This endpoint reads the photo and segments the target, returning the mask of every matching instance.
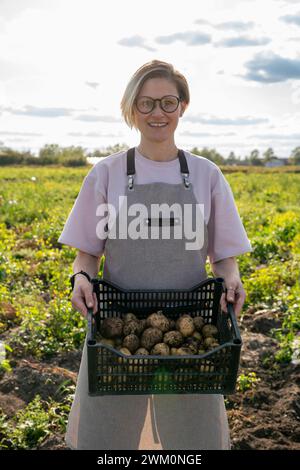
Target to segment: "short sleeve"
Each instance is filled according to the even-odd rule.
[[[105,238],[99,229],[103,224],[99,223],[103,217],[97,216],[97,210],[100,204],[106,204],[106,199],[103,193],[99,191],[97,180],[96,172],[92,169],[84,179],[79,193],[76,199],[60,236],[57,242],[71,246],[94,256],[101,257],[104,251],[105,242]]]
[[[217,171],[217,180],[212,191],[210,218],[208,222],[208,256],[211,263],[213,263],[229,257],[237,256],[247,252],[252,251],[251,245],[238,212],[230,186],[219,168]]]

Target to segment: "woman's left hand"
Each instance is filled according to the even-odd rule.
[[[241,311],[246,298],[246,293],[243,287],[242,283],[240,279],[237,280],[225,280],[225,287],[226,291],[222,294],[220,304],[221,302],[221,307],[223,311],[227,313],[227,302],[233,303],[234,311],[237,318]]]

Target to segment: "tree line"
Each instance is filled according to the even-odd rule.
[[[106,147],[104,150],[96,150],[89,152],[80,146],[61,147],[57,144],[45,144],[39,151],[37,156],[29,151],[19,151],[6,147],[0,148],[0,166],[9,165],[52,165],[75,166],[84,166],[89,163],[88,158],[102,158],[117,152],[126,150],[129,148],[127,144],[118,144]],[[244,157],[236,156],[232,150],[226,158],[214,149],[193,147],[190,152],[202,156],[212,161],[218,165],[264,166],[268,162],[272,161],[274,158],[278,158],[271,147],[261,154],[257,149],[252,150],[248,156]],[[285,159],[286,164],[291,165],[300,165],[300,145],[292,150],[289,158]]]

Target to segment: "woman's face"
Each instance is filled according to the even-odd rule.
[[[143,137],[152,142],[162,142],[168,140],[172,140],[178,124],[179,118],[183,113],[187,103],[180,102],[178,107],[174,112],[169,113],[162,110],[158,102],[156,102],[153,110],[147,114],[140,113],[134,105],[134,114],[136,126],[139,130]],[[144,83],[137,97],[146,96],[155,99],[159,99],[168,95],[173,95],[179,97],[179,94],[176,85],[170,81],[164,78],[150,78]],[[154,123],[163,123],[167,125],[161,127],[150,127]]]

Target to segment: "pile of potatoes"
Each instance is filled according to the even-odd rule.
[[[107,318],[102,321],[100,327],[100,331],[97,335],[96,340],[103,344],[109,345],[126,355],[159,355],[163,356],[176,355],[180,356],[185,355],[202,355],[220,345],[218,340],[219,334],[218,330],[215,325],[205,324],[202,317],[196,317],[192,318],[189,314],[183,314],[176,320],[168,319],[161,310],[151,314],[145,319],[139,319],[132,313],[125,314],[123,318]]]

